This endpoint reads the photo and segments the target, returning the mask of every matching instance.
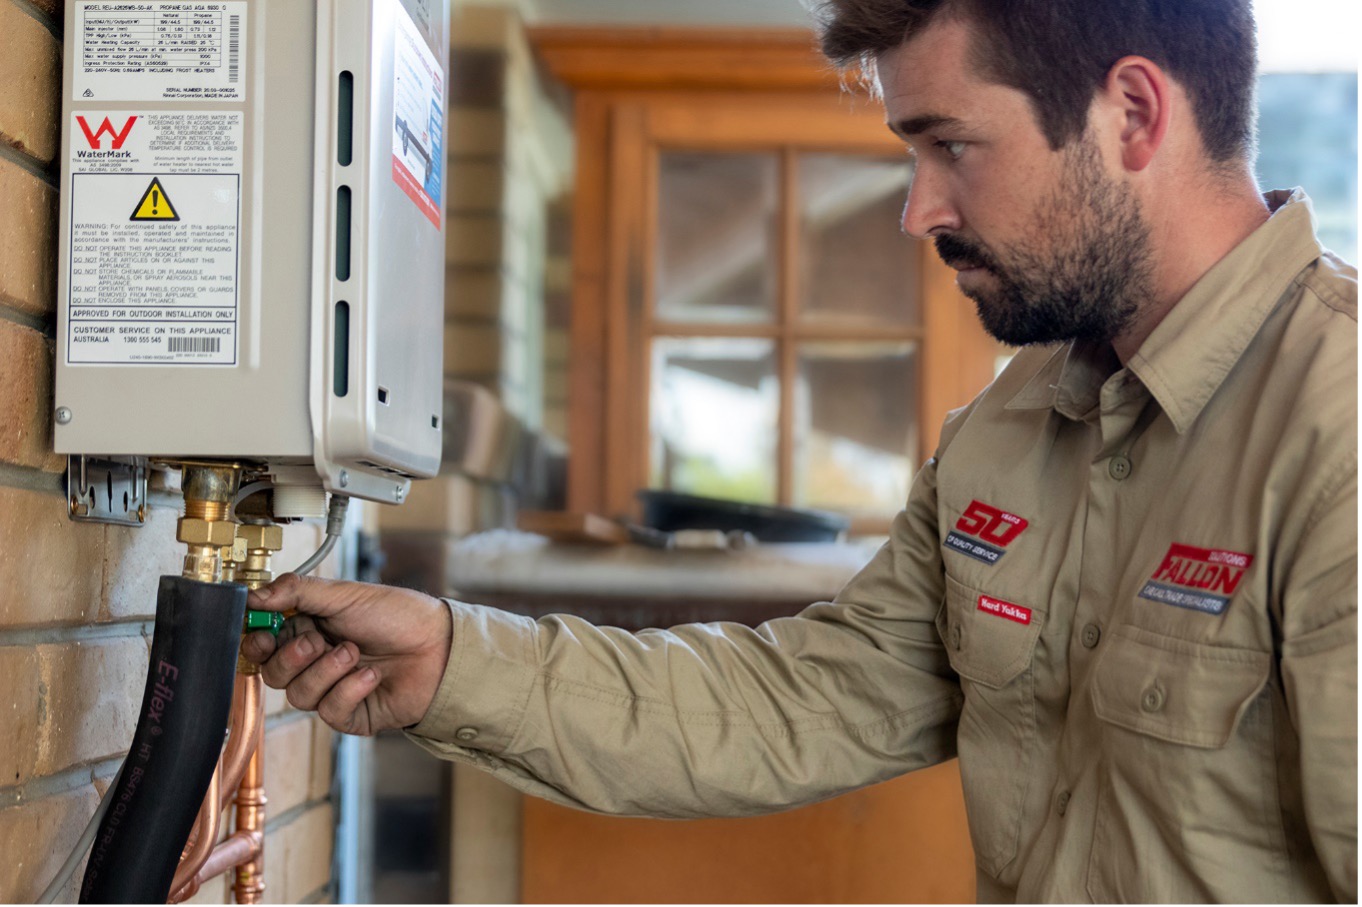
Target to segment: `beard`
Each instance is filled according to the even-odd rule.
[[[1085,135],[1067,149],[1063,181],[1038,208],[1030,239],[992,249],[977,241],[954,234],[937,235],[934,245],[943,261],[957,269],[979,267],[991,274],[991,285],[963,290],[975,303],[985,330],[1003,343],[1018,346],[1069,341],[1108,343],[1128,329],[1150,292],[1151,280],[1148,226],[1130,188],[1105,175],[1095,143]]]

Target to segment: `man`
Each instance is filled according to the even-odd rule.
[[[923,468],[883,550],[833,601],[758,627],[695,625],[631,634],[566,617],[532,620],[403,591],[285,577],[252,600],[255,607],[300,610],[280,644],[256,634],[245,648],[293,703],[354,734],[401,726],[435,754],[480,766],[523,790],[588,809],[634,815],[743,815],[810,802],[959,755],[982,900],[1356,901],[1356,272],[1319,247],[1303,194],[1259,196],[1252,176],[1254,47],[1249,0],[832,0],[821,9],[825,49],[836,61],[872,63],[889,122],[917,157],[903,227],[934,242],[992,333],[1024,348],[999,378],[946,424],[936,457]]]

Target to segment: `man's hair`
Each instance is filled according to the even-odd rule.
[[[1203,144],[1210,158],[1220,164],[1251,155],[1254,145],[1254,105],[1256,42],[1250,0],[815,0],[814,9],[824,54],[842,69],[858,63],[873,76],[876,57],[917,35],[938,16],[951,16],[971,24],[976,33],[971,55],[984,78],[1026,93],[1052,150],[1057,150],[1085,131],[1091,101],[1113,64],[1126,55],[1142,55],[1162,67],[1186,89]]]

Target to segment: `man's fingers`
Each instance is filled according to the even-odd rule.
[[[357,713],[364,700],[378,687],[379,679],[373,668],[367,667],[348,674],[333,686],[317,706],[317,713],[329,726],[344,733],[368,736],[380,729],[373,728],[367,718],[361,721]]]
[[[295,610],[304,614],[325,617],[335,615],[353,603],[359,596],[364,588],[362,584],[330,580],[314,577],[303,577],[286,572],[269,585],[251,592],[248,601],[248,607],[257,610],[282,611]]]
[[[321,701],[338,681],[358,665],[358,651],[354,644],[349,642],[340,644],[314,661],[287,685],[287,700],[296,708],[304,710],[315,710]]]
[[[286,688],[298,675],[309,667],[331,648],[317,631],[307,631],[297,638],[281,644],[275,654],[262,664],[261,671],[262,677],[269,686],[278,689]]]
[[[250,661],[258,665],[262,664],[270,658],[284,640],[277,641],[273,635],[266,631],[257,631],[249,634],[244,638],[241,648],[242,654]]]

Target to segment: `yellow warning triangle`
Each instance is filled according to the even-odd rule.
[[[132,221],[176,221],[180,219],[176,210],[170,201],[158,179],[154,177],[138,203],[130,219]]]

